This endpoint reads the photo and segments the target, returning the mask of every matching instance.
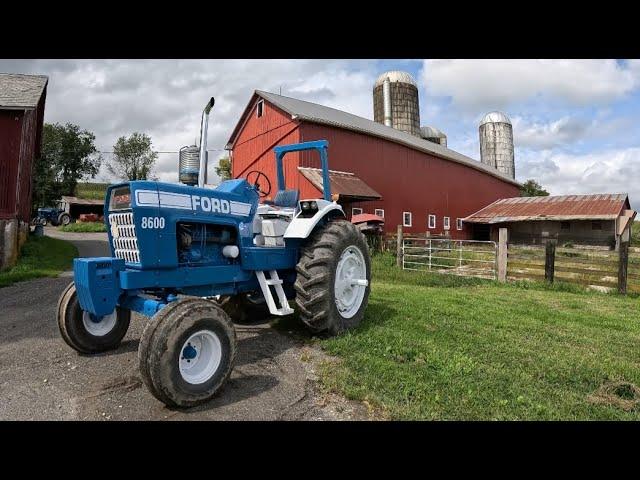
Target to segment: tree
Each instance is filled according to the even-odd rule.
[[[521,190],[521,196],[525,197],[538,196],[549,196],[549,192],[543,189],[541,185],[533,179],[529,179],[522,185]]]
[[[216,173],[223,181],[228,180],[232,178],[231,167],[231,163],[229,157],[224,157],[219,160],[219,164],[215,167]]]
[[[98,172],[101,162],[101,158],[95,146],[95,135],[87,130],[81,130],[79,126],[69,123],[64,125],[45,123],[43,129],[42,147],[40,157],[35,159],[33,173],[34,178],[32,206],[34,210],[38,207],[51,205],[63,195],[74,195],[77,182],[83,178],[95,176]]]
[[[152,150],[152,143],[150,137],[143,133],[136,132],[128,137],[123,136],[119,137],[116,143],[113,147],[113,159],[106,165],[109,172],[119,178],[126,180],[146,180],[150,178],[151,171],[157,159],[158,153]]]

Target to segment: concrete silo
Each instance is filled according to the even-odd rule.
[[[420,137],[420,125],[418,91],[416,80],[409,73],[401,71],[389,71],[380,75],[376,81],[373,88],[374,110],[374,121],[414,135]]]
[[[424,126],[420,129],[421,133],[421,137],[426,140],[440,145],[446,147],[447,147],[447,136],[443,132],[438,129],[434,127],[428,126]]]
[[[479,128],[481,162],[495,168],[504,174],[515,179],[513,131],[511,122],[507,115],[501,112],[495,111],[486,114],[480,123]]]

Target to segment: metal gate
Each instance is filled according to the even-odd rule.
[[[482,241],[404,237],[402,248],[402,265],[405,270],[425,271],[491,279],[497,279],[497,243],[492,241]]]

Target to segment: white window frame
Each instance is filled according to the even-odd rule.
[[[436,228],[436,224],[437,218],[436,220],[436,215],[430,214],[428,216],[428,228],[430,229],[434,229]],[[432,221],[433,218],[433,223]]]
[[[460,231],[463,230],[463,219],[461,218],[457,218],[456,221],[456,229]]]
[[[358,207],[352,207],[351,213],[352,217],[356,215],[362,214],[364,213],[362,208]],[[357,210],[359,210],[359,213],[354,212]]]
[[[412,213],[410,212],[403,212],[403,226],[406,227],[412,227]],[[406,219],[406,215],[409,215],[409,221],[407,224]]]
[[[258,118],[262,118],[260,117],[264,116],[264,99],[262,99],[258,101],[256,105],[256,117]]]
[[[377,216],[381,216],[379,217],[384,218],[384,209],[376,209],[375,208],[374,213]],[[381,212],[382,212],[382,214],[378,213]]]
[[[443,229],[446,230],[450,230],[450,217],[446,216],[444,217],[443,218]]]

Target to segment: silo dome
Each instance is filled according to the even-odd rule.
[[[393,128],[406,132],[420,138],[419,97],[417,83],[410,73],[395,70],[383,73],[377,78],[373,89],[374,111],[374,121]]]
[[[441,131],[435,127],[429,126],[423,126],[420,130],[422,138],[431,142],[439,144],[446,147],[447,145],[447,136]]]
[[[394,70],[392,71],[388,71],[380,75],[377,79],[374,85],[374,89],[379,86],[382,85],[385,79],[389,78],[390,82],[398,82],[410,84],[417,88],[417,83],[413,76],[407,72]]]
[[[479,126],[480,150],[481,162],[494,168],[511,178],[515,178],[514,148],[512,123],[507,115],[498,111],[493,111],[485,115],[481,121]]]
[[[494,111],[486,114],[481,121],[479,125],[483,125],[487,123],[506,123],[510,125],[512,124],[508,116],[502,112],[498,111]]]

